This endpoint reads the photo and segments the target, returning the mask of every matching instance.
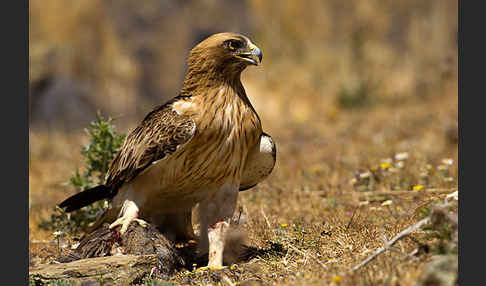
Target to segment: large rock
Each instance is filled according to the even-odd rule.
[[[151,274],[160,279],[167,279],[177,269],[183,267],[186,263],[195,261],[195,247],[188,246],[178,249],[150,224],[146,227],[142,227],[137,223],[133,222],[124,235],[120,235],[118,231],[110,229],[107,223],[85,236],[80,242],[79,246],[60,261],[61,263],[42,265],[30,269],[29,278],[35,281],[36,285],[45,285],[52,281],[61,279],[68,280],[78,283],[87,283],[103,281],[103,285],[128,285],[135,282],[140,282],[145,277]]]
[[[458,255],[440,255],[434,257],[430,262],[425,265],[421,274],[419,278],[415,284],[415,286],[453,286],[458,285]]]
[[[47,285],[52,282],[58,280],[66,280],[71,282],[76,285],[106,285],[128,285],[141,282],[143,279],[158,263],[157,255],[128,255],[124,256],[113,256],[92,258],[79,260],[67,263],[41,265],[29,270],[29,279],[34,281],[35,285]]]

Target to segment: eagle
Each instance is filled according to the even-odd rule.
[[[58,205],[68,213],[103,199],[110,199],[111,207],[96,221],[95,226],[108,222],[111,229],[120,227],[120,234],[125,233],[130,223],[134,221],[145,227],[149,221],[171,240],[177,241],[195,238],[191,222],[192,209],[199,203],[200,233],[198,247],[203,255],[208,255],[208,269],[219,269],[223,267],[223,255],[225,239],[237,202],[238,193],[251,188],[271,174],[276,161],[276,146],[271,136],[263,132],[260,118],[251,103],[241,82],[241,74],[246,67],[261,65],[262,51],[247,37],[237,33],[219,33],[210,36],[195,46],[190,52],[188,59],[188,69],[180,93],[166,103],[154,108],[128,136],[111,162],[103,184],[73,195]]]

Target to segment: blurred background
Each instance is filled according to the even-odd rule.
[[[452,85],[457,85],[457,49],[458,13],[456,1],[432,0],[387,1],[381,0],[360,1],[356,0],[300,1],[285,0],[247,1],[190,0],[96,1],[31,0],[29,14],[30,90],[29,94],[30,128],[44,130],[60,129],[66,132],[76,132],[95,118],[96,111],[100,110],[103,115],[116,117],[119,128],[128,128],[139,121],[154,105],[158,105],[177,95],[182,83],[186,68],[186,58],[191,48],[210,34],[226,31],[240,32],[250,37],[264,52],[263,66],[249,69],[242,76],[250,98],[260,112],[269,113],[263,117],[271,121],[284,113],[290,116],[285,118],[302,123],[323,116],[335,117],[343,109],[381,104],[401,103],[411,97],[441,96]]]
[[[324,270],[314,262],[298,264],[292,272],[279,256],[253,263],[263,270],[254,272],[263,279],[275,280],[275,285],[313,285],[304,278],[311,274],[317,285],[329,284],[336,273],[342,273],[357,264],[367,249],[379,248],[383,237],[391,237],[411,223],[420,207],[440,198],[429,190],[452,190],[458,186],[458,2],[451,0],[299,0],[236,1],[222,0],[147,0],[139,1],[117,0],[30,0],[29,15],[29,92],[30,129],[29,144],[29,234],[31,265],[52,260],[60,248],[53,240],[53,228],[40,227],[50,220],[55,205],[79,190],[68,183],[78,170],[85,172],[86,164],[81,151],[91,140],[84,130],[100,111],[104,118],[113,117],[116,133],[128,134],[152,108],[179,94],[187,67],[186,59],[192,47],[212,33],[231,31],[247,35],[263,52],[262,66],[247,68],[242,75],[242,81],[250,100],[261,118],[264,131],[272,135],[278,150],[276,167],[269,177],[250,191],[241,193],[238,200],[240,213],[245,218],[249,245],[266,248],[268,241],[287,244],[291,236],[302,242],[314,241],[313,247],[294,244],[322,260],[340,258],[331,268]],[[426,261],[404,260],[395,254],[382,259],[379,266],[345,279],[340,285],[412,285]],[[405,190],[397,195],[369,199],[377,192],[389,193],[395,190]],[[399,246],[409,253],[418,246],[410,239]],[[359,205],[360,211],[350,227],[350,219]],[[431,245],[430,240],[416,236],[425,245]],[[331,240],[321,234],[333,231]],[[307,231],[305,241],[300,229]]]

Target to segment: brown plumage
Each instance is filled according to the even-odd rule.
[[[171,104],[169,103],[162,106],[158,107],[147,115],[140,125],[130,134],[113,160],[107,173],[105,186],[115,186],[130,181],[134,178],[141,172],[155,162],[164,158],[169,155],[174,153],[178,148],[190,140],[194,135],[196,128],[195,122],[188,116],[179,114],[171,108]],[[181,99],[178,97],[171,101],[176,102]]]
[[[207,38],[192,49],[188,61],[189,68],[180,95],[150,112],[136,129],[131,132],[110,165],[105,184],[73,196],[60,204],[69,212],[104,197],[112,198],[112,208],[99,220],[98,224],[118,218],[110,227],[122,225],[122,233],[133,219],[144,225],[142,218],[158,225],[159,229],[174,239],[192,237],[192,228],[190,221],[191,208],[200,202],[201,230],[200,244],[204,252],[209,250],[209,267],[218,267],[222,265],[222,253],[228,224],[235,207],[238,191],[250,188],[270,174],[275,163],[275,145],[269,135],[263,133],[260,119],[250,102],[240,80],[241,72],[249,65],[259,65],[262,57],[260,50],[246,37],[235,33],[220,33]]]

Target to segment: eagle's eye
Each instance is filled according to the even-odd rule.
[[[240,42],[242,41],[231,39],[233,40],[229,40],[225,41],[225,46],[231,51],[235,51],[243,47],[243,42]]]

